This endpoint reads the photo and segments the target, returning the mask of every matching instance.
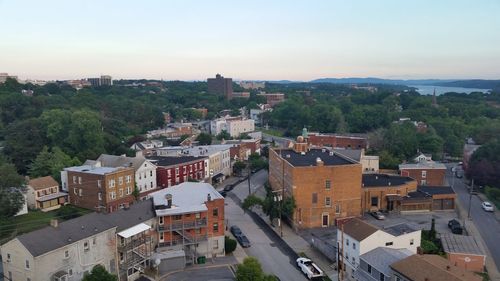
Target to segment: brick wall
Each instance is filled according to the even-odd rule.
[[[427,168],[425,169],[401,169],[401,176],[408,176],[416,180],[420,186],[421,185],[441,186],[445,185],[445,175],[446,169]],[[421,172],[425,171],[425,173]]]

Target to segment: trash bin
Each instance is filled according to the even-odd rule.
[[[197,259],[199,260],[198,263],[201,264],[205,264],[206,260],[206,257],[205,256],[201,256]]]

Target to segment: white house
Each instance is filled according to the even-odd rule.
[[[210,124],[210,130],[212,135],[217,135],[224,131],[228,132],[230,136],[235,138],[240,136],[243,133],[249,133],[255,131],[255,121],[251,119],[246,119],[240,116],[234,117],[227,116],[218,119],[212,120]]]
[[[337,233],[337,243],[339,246],[340,257],[339,264],[339,268],[345,266],[346,277],[350,280],[354,280],[354,274],[360,263],[360,256],[378,247],[385,247],[395,249],[406,249],[415,254],[421,242],[421,231],[410,225],[405,223],[395,225],[382,230],[362,220],[356,218],[348,221],[338,228]]]

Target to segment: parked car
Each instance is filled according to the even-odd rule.
[[[453,219],[448,222],[448,226],[451,230],[453,234],[461,234],[463,233],[463,229],[458,220],[454,219]]]
[[[247,248],[251,246],[249,239],[243,234],[242,234],[238,236],[235,236],[237,240],[243,248]]]
[[[385,218],[385,216],[379,211],[375,211],[377,212],[372,212],[370,213],[372,216],[378,220],[384,220]]]
[[[315,264],[310,259],[301,257],[296,260],[297,265],[301,270],[307,277],[310,281],[314,278],[316,278],[324,276],[324,275],[321,269]]]
[[[235,238],[244,234],[242,232],[241,230],[238,226],[234,225],[230,227],[230,231],[233,235]]]
[[[486,201],[482,203],[482,207],[484,211],[491,212],[495,211],[494,210],[494,208],[493,206],[490,202],[486,202]]]
[[[227,192],[223,190],[224,191],[220,191],[219,194],[224,197],[228,196],[227,195]]]
[[[230,185],[226,185],[223,190],[224,191],[228,192],[232,190],[233,190],[234,186],[233,184],[228,184]]]

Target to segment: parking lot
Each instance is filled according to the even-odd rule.
[[[437,211],[433,212],[418,213],[400,214],[384,214],[386,219],[382,220],[378,220],[373,217],[369,214],[365,214],[364,217],[367,221],[381,228],[388,227],[405,222],[415,226],[416,228],[421,229],[425,229],[429,230],[431,227],[431,222],[433,217],[435,220],[435,225],[437,233],[451,233],[451,231],[448,227],[448,221],[454,219],[458,219],[461,225],[463,225],[463,220],[459,220],[456,212],[454,211]]]

